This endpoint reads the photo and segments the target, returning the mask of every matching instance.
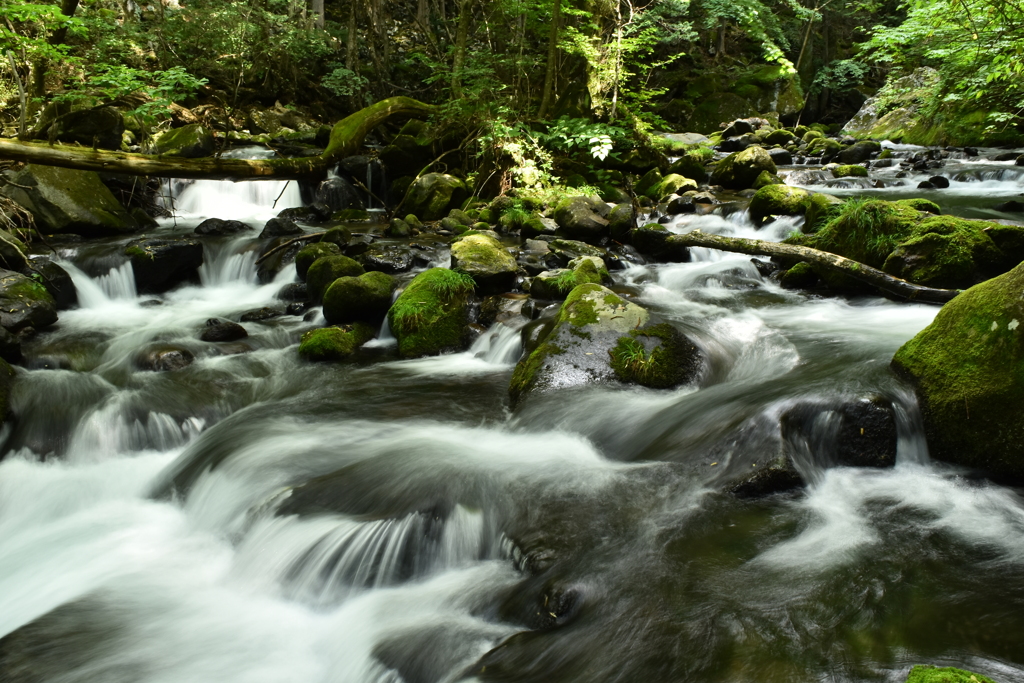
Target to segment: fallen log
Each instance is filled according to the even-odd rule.
[[[333,128],[328,146],[320,156],[257,160],[210,158],[194,159],[168,156],[136,154],[38,142],[28,142],[11,139],[0,139],[0,159],[83,170],[146,176],[191,179],[236,180],[284,180],[321,176],[339,160],[358,151],[368,133],[392,116],[427,116],[435,108],[408,97],[392,97],[373,104],[341,120]]]
[[[803,246],[760,240],[712,235],[695,230],[688,233],[670,236],[665,242],[682,247],[704,247],[745,254],[803,260],[824,269],[844,274],[874,287],[897,298],[913,302],[944,304],[959,294],[960,290],[937,289],[914,284],[862,263],[831,253]]]

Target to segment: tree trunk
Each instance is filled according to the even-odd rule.
[[[347,27],[346,46],[346,68],[354,72],[356,69],[357,45],[357,20],[356,9],[357,5],[356,0],[351,0]]]
[[[561,18],[561,0],[553,0],[553,5],[551,25],[548,48],[547,63],[541,104],[538,113],[538,118],[544,118],[552,103],[554,80],[557,67],[559,26]]]
[[[917,285],[895,277],[869,266],[832,253],[802,246],[751,239],[726,237],[708,234],[696,230],[689,233],[668,237],[667,242],[675,246],[690,247],[704,247],[745,254],[796,259],[809,262],[818,267],[846,275],[872,286],[895,297],[909,301],[943,304],[959,294],[959,290],[938,289]]]
[[[311,0],[312,10],[314,17],[314,27],[322,30],[325,26],[325,5],[324,0]]]
[[[7,55],[14,79],[15,79],[19,95],[20,110],[19,127],[19,136],[24,136],[26,131],[27,119],[27,98],[25,89],[18,71],[13,52],[8,49]]]
[[[263,180],[294,179],[321,176],[339,160],[358,151],[369,132],[392,116],[427,116],[435,108],[408,97],[392,97],[365,108],[345,118],[334,126],[328,147],[321,156],[284,159],[250,160],[215,158],[192,159],[96,150],[81,147],[0,139],[0,159],[84,170],[177,178],[235,180]]]
[[[457,99],[462,97],[462,82],[461,77],[465,62],[470,20],[472,4],[472,0],[461,0],[459,12],[459,18],[453,60],[451,83],[452,96]]]
[[[31,92],[33,100],[45,98],[45,80],[49,65],[49,60],[42,58],[32,65]],[[58,28],[48,36],[47,41],[50,45],[56,46],[64,43],[68,29],[65,25]],[[79,0],[61,0],[61,13],[67,17],[73,17],[79,4]],[[35,114],[31,110],[29,114]],[[34,109],[34,105],[30,108]]]

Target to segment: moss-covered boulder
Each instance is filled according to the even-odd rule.
[[[808,156],[815,157],[821,157],[824,163],[831,160],[841,151],[842,147],[841,143],[830,138],[821,137],[813,140],[807,147],[805,152]]]
[[[708,171],[704,164],[711,158],[713,158],[713,151],[705,147],[689,151],[684,154],[675,161],[668,169],[668,174],[678,174],[687,178],[691,178],[695,180],[699,183],[706,182],[708,175]]]
[[[841,164],[859,164],[871,158],[873,154],[881,152],[881,144],[873,140],[864,140],[855,143],[839,152],[836,156],[836,161]]]
[[[486,293],[496,293],[511,290],[515,285],[517,273],[517,264],[515,259],[498,240],[490,235],[477,233],[463,236],[456,239],[451,246],[452,269],[469,275],[474,281],[479,291]]]
[[[0,269],[0,326],[12,332],[16,332],[27,327],[40,328],[47,326],[57,321],[57,309],[54,299],[40,282],[21,274]]]
[[[674,327],[666,323],[662,323],[632,330],[618,339],[618,343],[610,350],[611,366],[620,381],[655,388],[671,388],[694,380],[699,376],[702,366],[701,354],[695,345]]]
[[[858,177],[868,177],[868,169],[863,166],[853,164],[848,165],[841,165],[833,167],[831,171],[835,178]]]
[[[554,213],[554,218],[558,226],[565,235],[572,239],[590,243],[596,243],[609,234],[608,222],[601,214],[608,206],[597,197],[574,196],[562,199],[556,206]]]
[[[343,277],[357,277],[365,272],[364,267],[353,259],[343,255],[323,256],[313,262],[307,271],[306,277],[307,291],[311,300],[318,303],[322,301],[323,295],[327,288],[337,279]]]
[[[793,132],[785,129],[776,129],[766,134],[763,139],[763,142],[768,145],[779,145],[784,146],[792,143],[796,137]]]
[[[295,257],[295,265],[298,276],[301,280],[305,280],[309,269],[316,260],[323,257],[341,255],[341,250],[339,246],[330,242],[319,242],[307,245],[298,251]]]
[[[769,185],[759,189],[750,200],[748,211],[752,222],[757,226],[761,226],[768,218],[780,215],[805,215],[811,201],[812,193],[803,189],[786,185]]]
[[[650,188],[645,194],[652,199],[656,201],[673,194],[689,191],[698,191],[698,185],[696,181],[676,173],[670,173],[662,178],[662,180]]]
[[[363,321],[379,324],[392,304],[392,296],[396,283],[393,277],[380,271],[371,271],[355,277],[349,276],[339,278],[329,285],[323,295],[323,315],[329,324],[347,323],[355,321]]]
[[[1020,408],[1024,403],[1024,276],[1024,263],[1007,273],[970,288],[945,305],[932,323],[898,350],[893,360],[894,370],[912,381],[919,398],[930,454],[937,459],[986,471],[998,478],[1024,484],[1024,412]]]
[[[656,330],[650,337],[632,335],[650,322],[650,315],[646,309],[627,301],[599,284],[584,284],[573,289],[563,304],[549,333],[541,339],[537,348],[517,364],[510,383],[510,395],[515,405],[528,395],[603,381],[637,382],[640,377],[652,382],[664,382],[666,378],[691,378],[697,375],[668,368],[679,364],[699,371],[700,361],[696,351],[692,345],[664,345]],[[654,372],[654,354],[658,348],[664,349],[656,353],[658,372]],[[643,371],[644,364],[653,368],[649,375]],[[619,372],[613,366],[613,362],[620,366]]]
[[[552,271],[545,271],[536,276],[530,284],[530,294],[533,298],[555,300],[563,299],[576,287],[583,284],[608,284],[611,279],[603,260],[597,257],[585,256],[570,261],[569,267]]]
[[[849,201],[834,218],[824,225],[816,234],[798,239],[799,243],[841,255],[883,270],[888,273],[915,283],[938,288],[966,288],[1005,269],[1007,259],[987,234],[995,224],[946,216],[938,216],[914,208],[920,205],[912,201]],[[832,286],[837,286],[832,275],[823,274]]]
[[[209,156],[215,151],[215,141],[212,133],[206,128],[200,124],[196,123],[168,130],[157,138],[150,146],[149,153],[161,155],[194,158]]]
[[[623,202],[612,208],[607,217],[609,232],[611,237],[616,240],[621,241],[625,240],[635,224],[635,212],[631,203],[627,202]]]
[[[434,173],[429,173],[422,176],[409,186],[403,204],[403,208],[423,220],[428,221],[438,220],[447,216],[451,208],[458,208],[469,194],[465,184],[462,180],[448,174]]]
[[[298,350],[300,356],[311,361],[342,361],[350,359],[361,346],[374,337],[375,328],[367,324],[358,322],[351,325],[335,326],[308,331],[302,335]]]
[[[764,149],[758,146],[752,146],[742,151],[731,154],[719,162],[712,171],[711,182],[729,189],[744,189],[752,187],[760,174],[765,170],[771,174],[777,174],[777,168],[770,156]]]
[[[785,184],[785,181],[779,176],[766,171],[762,171],[755,180],[751,187],[756,190],[771,185],[780,185]]]
[[[951,667],[938,667],[923,665],[918,665],[911,668],[905,683],[995,683],[990,677]]]
[[[40,231],[44,233],[74,233],[89,237],[130,234],[138,230],[138,223],[119,202],[94,172],[65,169],[53,166],[28,165],[11,177],[12,183],[0,183],[0,192],[25,208],[32,214]]]
[[[398,342],[399,353],[404,357],[411,358],[461,350],[468,344],[468,304],[475,284],[469,276],[452,270],[441,268],[432,268],[416,276],[397,299],[388,312],[389,325]]]

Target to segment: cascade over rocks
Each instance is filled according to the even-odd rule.
[[[40,231],[46,233],[74,233],[89,237],[129,234],[138,231],[138,223],[117,200],[95,172],[70,170],[53,166],[29,165],[9,177],[12,182],[0,184],[0,192],[25,208],[32,214]]]
[[[897,351],[892,362],[893,369],[912,382],[920,402],[930,454],[936,459],[985,471],[997,478],[1018,483],[1024,482],[1024,453],[1020,450],[1024,439],[1024,412],[1020,408],[1024,397],[1024,263],[1009,272],[970,288],[945,305],[932,323]]]

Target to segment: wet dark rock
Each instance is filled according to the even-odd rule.
[[[295,302],[303,302],[309,299],[306,283],[301,282],[285,284],[277,293],[277,298],[284,301]]]
[[[935,185],[929,181],[921,181],[917,186],[918,189],[937,189]]]
[[[560,228],[569,238],[590,243],[596,243],[609,234],[609,221],[602,216],[602,211],[607,216],[609,212],[608,205],[596,197],[577,196],[565,198],[559,202],[554,211],[554,218]]]
[[[78,294],[70,274],[60,266],[48,258],[37,258],[32,260],[32,267],[40,277],[40,281],[53,298],[58,310],[64,310],[76,306],[78,302]]]
[[[747,119],[736,119],[727,126],[722,133],[722,138],[726,138],[754,133],[755,129],[754,127]]]
[[[996,155],[992,157],[992,160],[997,161],[1015,161],[1018,157],[1020,153],[1014,152],[1004,152]]]
[[[146,237],[129,242],[124,249],[124,253],[130,258],[137,288],[140,293],[159,293],[164,292],[186,281],[198,281],[198,270],[203,264],[203,245],[197,238],[183,237],[168,239]]]
[[[965,147],[962,152],[968,157],[977,157],[979,154],[979,149],[972,147]]]
[[[240,317],[240,322],[259,322],[280,316],[284,313],[280,309],[269,307],[263,307],[258,309],[254,309],[243,313]]]
[[[823,468],[839,466],[884,468],[894,466],[897,446],[897,434],[894,409],[889,401],[879,397],[869,397],[835,404],[824,402],[805,402],[792,407],[781,416],[780,425],[786,452],[792,458],[811,458],[813,466]]]
[[[18,336],[9,332],[6,328],[0,327],[0,358],[10,363],[16,363],[22,360],[21,340]],[[2,373],[2,368],[0,368],[0,373]]]
[[[319,186],[315,196],[315,203],[326,205],[333,212],[350,208],[363,209],[364,205],[360,194],[348,180],[340,177],[324,180]]]
[[[16,332],[29,328],[41,328],[56,322],[57,318],[56,304],[53,298],[41,283],[34,279],[12,271],[0,270],[0,326],[11,332]]]
[[[378,271],[390,274],[395,274],[409,271],[413,266],[415,253],[406,245],[371,245],[360,255],[359,260],[367,271]]]
[[[141,350],[134,356],[134,363],[137,369],[157,372],[180,370],[192,364],[195,359],[193,353],[184,347],[170,344],[155,344]]]
[[[306,223],[314,223],[329,220],[334,211],[325,203],[319,202],[315,202],[307,206],[287,208],[278,213],[276,218],[289,221],[300,221]]]
[[[285,315],[300,316],[308,309],[308,304],[304,302],[292,302],[287,305],[285,309]]]
[[[58,141],[79,144],[90,148],[95,146],[101,149],[120,150],[125,127],[123,115],[115,107],[103,106],[74,111],[61,115],[52,123],[48,134]]]
[[[933,176],[928,179],[928,181],[934,188],[945,189],[949,187],[950,183],[949,179],[943,176]]]
[[[753,145],[758,144],[758,138],[750,133],[745,135],[725,138],[721,142],[717,147],[719,151],[727,153],[738,152],[742,151]]]
[[[260,251],[260,262],[257,268],[257,275],[260,282],[265,283],[272,281],[276,274],[286,266],[292,263],[303,245],[301,242],[295,241],[290,237],[280,237],[271,240],[264,245]]]
[[[1012,200],[995,205],[993,210],[1009,213],[1017,213],[1024,212],[1024,203]]]
[[[208,342],[227,342],[236,341],[248,337],[248,333],[243,326],[233,322],[212,319],[207,321],[206,325],[200,335],[200,340]]]
[[[794,160],[793,156],[789,151],[782,148],[768,149],[768,153],[771,159],[777,166],[794,164]]]
[[[260,239],[298,235],[304,231],[293,221],[286,218],[276,217],[269,220],[265,225],[259,236]]]
[[[252,230],[254,228],[243,222],[235,220],[228,220],[216,218],[209,218],[200,223],[193,232],[198,235],[209,236],[223,236],[236,234]]]
[[[859,164],[870,159],[872,155],[881,151],[881,145],[877,141],[865,140],[853,144],[837,153],[835,159],[839,164]]]

